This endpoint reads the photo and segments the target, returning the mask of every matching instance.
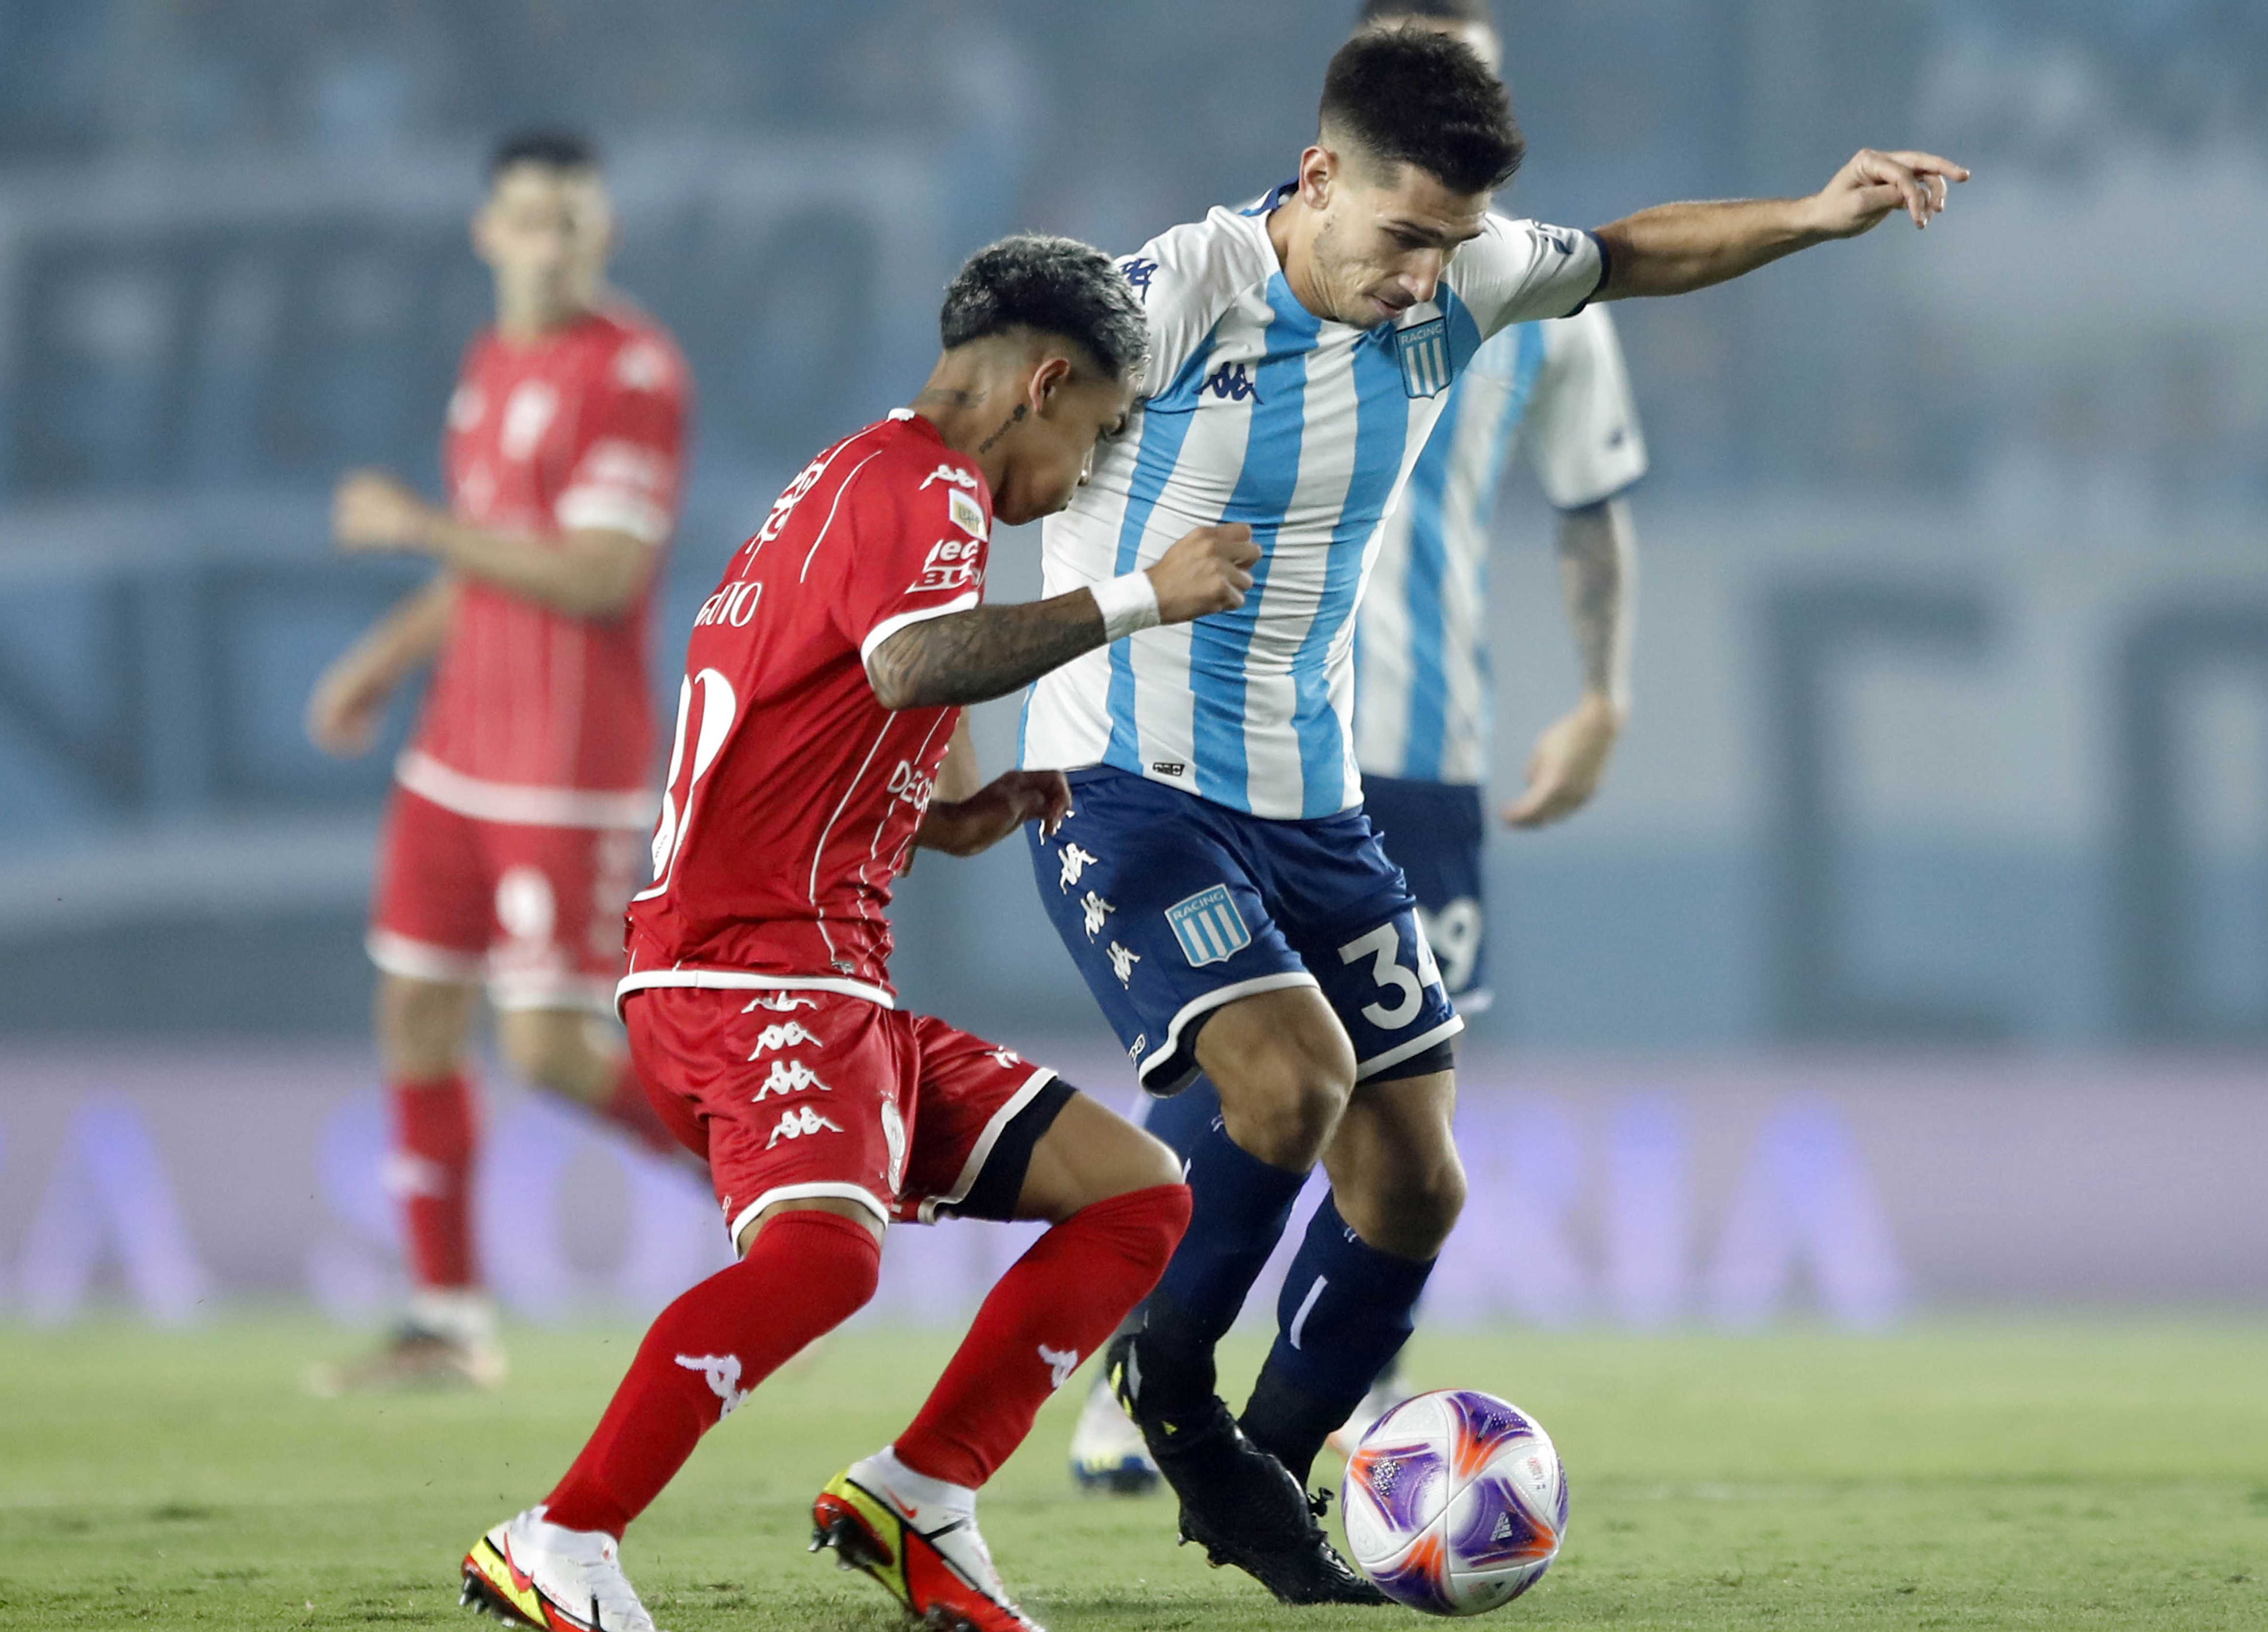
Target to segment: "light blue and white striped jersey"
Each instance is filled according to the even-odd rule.
[[[1355,637],[1357,761],[1366,775],[1469,784],[1486,780],[1492,715],[1485,602],[1492,518],[1500,478],[1515,445],[1523,451],[1548,501],[1564,511],[1596,504],[1621,492],[1645,474],[1648,461],[1618,341],[1608,310],[1596,305],[1562,320],[1521,324],[1490,339],[1463,373],[1384,527]]]
[[[1596,292],[1605,263],[1590,234],[1491,216],[1449,263],[1436,298],[1369,331],[1316,318],[1293,298],[1267,232],[1266,213],[1289,188],[1244,211],[1224,208],[1165,233],[1121,264],[1145,298],[1151,343],[1150,392],[1124,433],[1099,449],[1092,481],[1043,530],[1043,593],[1052,597],[1152,564],[1175,540],[1202,525],[1248,523],[1263,553],[1244,607],[1190,624],[1146,630],[1083,657],[1036,681],[1026,704],[1022,763],[1034,768],[1109,764],[1264,818],[1335,814],[1361,798],[1352,738],[1354,621],[1383,519],[1448,400],[1448,389],[1491,334],[1516,321],[1569,315]]]

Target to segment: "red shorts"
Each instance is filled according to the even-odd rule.
[[[383,835],[367,949],[380,969],[410,978],[487,985],[494,1005],[502,1009],[590,1009],[608,1013],[623,959],[623,914],[644,860],[644,834],[638,829],[555,827],[489,821],[467,817],[398,785],[393,791]]]
[[[767,1207],[785,1199],[830,1197],[861,1202],[883,1222],[931,1222],[942,1212],[999,1218],[1011,1216],[1033,1146],[1071,1093],[1050,1071],[934,1018],[884,1008],[861,997],[814,990],[655,987],[633,991],[625,1005],[632,1061],[657,1108],[682,1141],[705,1158],[731,1234]]]

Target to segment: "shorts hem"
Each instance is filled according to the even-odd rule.
[[[924,1198],[916,1210],[919,1223],[934,1224],[938,1209],[963,1202],[975,1187],[1003,1132],[1058,1075],[1051,1067],[1037,1068],[1020,1087],[994,1112],[981,1132],[950,1193]]]
[[[365,934],[364,949],[372,964],[384,973],[403,978],[452,984],[478,985],[485,979],[484,955],[427,943],[382,928],[373,928]]]
[[[834,1199],[855,1202],[873,1212],[877,1220],[886,1227],[892,1222],[889,1209],[865,1187],[845,1181],[816,1181],[779,1186],[765,1191],[735,1215],[728,1225],[728,1239],[737,1250],[741,1231],[767,1208],[784,1201],[814,1199]]]
[[[1178,1051],[1181,1035],[1189,1022],[1241,997],[1298,987],[1322,988],[1313,974],[1304,970],[1279,972],[1233,983],[1205,992],[1184,1005],[1169,1022],[1164,1044],[1147,1062],[1136,1065],[1137,1080],[1145,1091],[1157,1097],[1168,1097],[1186,1087],[1199,1070],[1193,1056],[1185,1062],[1187,1069],[1167,1085],[1153,1086],[1150,1077],[1159,1067],[1174,1061]]]
[[[1355,1079],[1359,1084],[1461,1033],[1464,1028],[1463,1019],[1454,1013],[1445,1023],[1358,1064]]]
[[[496,783],[460,772],[416,747],[405,749],[394,763],[394,782],[399,788],[460,817],[493,824],[608,831],[636,831],[651,827],[659,816],[659,796],[643,790],[608,791]]]
[[[487,983],[490,1008],[501,1012],[569,1010],[606,1016],[613,1013],[613,981],[607,976],[514,978],[491,976]]]

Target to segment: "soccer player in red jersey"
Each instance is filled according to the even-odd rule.
[[[949,286],[940,323],[945,352],[916,403],[825,451],[791,483],[695,619],[649,885],[633,901],[622,1000],[637,1066],[669,1123],[707,1160],[740,1261],[688,1291],[657,1319],[593,1437],[547,1501],[489,1532],[464,1560],[465,1600],[536,1627],[632,1632],[652,1624],[619,1567],[619,1539],[696,1447],[771,1371],[873,1296],[885,1227],[948,1216],[1048,1220],[1053,1227],[1000,1279],[918,1416],[893,1443],[833,1480],[814,1503],[814,1542],[877,1577],[932,1628],[1035,1632],[1002,1584],[975,1525],[975,1492],[1028,1432],[1036,1410],[1154,1283],[1186,1222],[1189,1195],[1164,1146],[1012,1052],[895,1008],[887,973],[891,885],[917,845],[970,854],[1035,820],[1052,828],[1070,809],[1060,774],[1012,772],[979,789],[959,726],[960,706],[995,697],[1132,630],[1240,606],[1258,552],[1241,525],[1197,529],[1145,571],[1025,606],[981,606],[992,519],[1020,524],[1064,507],[1133,402],[1147,347],[1140,305],[1110,260],[1069,239],[1014,238],[978,253]]]
[[[310,735],[335,754],[364,752],[393,692],[431,658],[438,663],[414,741],[400,760],[382,846],[369,950],[380,972],[375,1018],[394,1115],[387,1180],[402,1204],[415,1290],[407,1322],[374,1358],[318,1372],[320,1389],[499,1378],[503,1364],[471,1236],[468,1203],[477,1123],[467,1054],[476,996],[485,982],[505,1059],[538,1085],[585,1104],[656,1149],[681,1155],[603,1026],[621,958],[619,915],[637,883],[641,834],[652,820],[656,743],[648,676],[651,589],[678,506],[688,389],[686,367],[666,333],[607,292],[602,277],[615,229],[593,151],[573,136],[535,132],[501,145],[471,235],[495,278],[497,321],[470,345],[448,412],[445,453],[449,505],[437,508],[388,475],[357,471],[337,488],[334,532],[342,550],[423,553],[441,569],[329,668],[308,706]]]

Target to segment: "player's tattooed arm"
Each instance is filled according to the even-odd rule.
[[[1503,811],[1504,820],[1513,827],[1540,827],[1571,815],[1588,803],[1601,783],[1628,714],[1636,575],[1634,543],[1627,504],[1615,499],[1564,513],[1557,539],[1565,601],[1581,662],[1584,692],[1573,709],[1544,729],[1532,750],[1523,792]]]
[[[927,619],[899,629],[873,649],[865,662],[877,700],[888,709],[973,704],[1008,695],[1105,643],[1108,630],[1094,593],[1084,587],[1042,601],[997,607],[983,606]],[[1176,623],[1241,606],[1259,553],[1245,525],[1200,527],[1175,542],[1146,573],[1158,602],[1160,623]]]

